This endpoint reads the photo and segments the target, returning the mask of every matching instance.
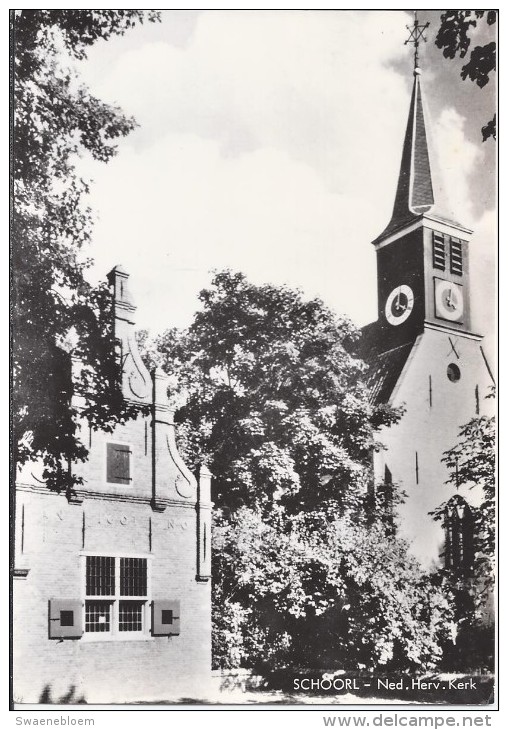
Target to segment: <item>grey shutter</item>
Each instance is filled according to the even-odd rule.
[[[180,634],[180,600],[154,600],[152,604],[152,634],[155,636],[175,636]]]
[[[130,456],[131,452],[128,446],[124,444],[107,443],[107,480],[109,483],[130,484],[131,480],[130,473]]]
[[[73,599],[56,599],[52,598],[49,602],[49,638],[79,638],[83,635],[82,614],[82,601]]]

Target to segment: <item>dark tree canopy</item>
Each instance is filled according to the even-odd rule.
[[[458,54],[461,60],[469,56],[467,63],[462,67],[461,76],[463,80],[468,78],[482,88],[489,82],[489,78],[496,68],[496,43],[492,41],[480,46],[476,46],[470,50],[471,40],[470,34],[472,29],[476,28],[479,22],[485,23],[490,26],[497,22],[497,10],[447,10],[441,16],[441,24],[435,41],[438,48],[442,49],[444,57],[452,59]],[[482,129],[483,141],[491,137],[496,138],[496,114]]]
[[[393,536],[391,516],[384,501],[373,499],[371,461],[378,428],[397,419],[395,410],[373,407],[364,380],[365,364],[351,353],[359,334],[350,321],[337,316],[318,299],[306,300],[300,291],[270,285],[256,286],[237,273],[226,271],[216,274],[209,288],[200,293],[202,308],[187,331],[168,330],[151,349],[144,334],[140,339],[153,364],[158,363],[173,377],[179,442],[189,464],[208,463],[213,474],[212,497],[215,503],[213,566],[214,663],[222,667],[338,666],[355,668],[380,666],[432,667],[440,660],[440,639],[449,635],[451,611],[446,590],[431,584],[410,555],[405,544]]]
[[[241,508],[231,520],[217,520],[214,532],[213,641],[215,666],[251,666],[259,670],[289,666],[311,668],[426,670],[437,667],[443,655],[442,645],[452,636],[453,616],[451,594],[438,577],[434,579],[423,572],[404,542],[387,536],[381,520],[367,526],[357,515],[331,516],[318,510],[285,519],[278,515],[272,520],[262,520],[255,510]]]
[[[116,152],[116,140],[131,131],[136,123],[119,110],[96,99],[80,81],[72,66],[72,58],[83,59],[89,46],[114,34],[121,34],[136,23],[156,19],[158,13],[127,10],[20,10],[11,12],[13,147],[11,174],[13,196],[11,236],[12,292],[13,441],[17,463],[41,456],[46,464],[48,484],[59,489],[70,484],[68,464],[87,455],[76,431],[75,414],[69,407],[73,385],[70,378],[70,354],[81,360],[83,369],[77,386],[84,398],[82,415],[95,427],[106,428],[129,416],[114,385],[116,366],[112,358],[111,319],[108,315],[109,295],[106,286],[91,287],[84,276],[89,263],[84,249],[92,234],[92,213],[83,202],[89,184],[76,173],[75,158],[85,152],[106,163]]]
[[[472,419],[461,428],[456,445],[445,453],[443,459],[450,473],[448,482],[464,492],[481,489],[482,495],[480,502],[473,510],[474,522],[474,556],[472,588],[474,592],[477,606],[482,606],[493,589],[495,564],[496,480],[496,426],[494,417],[479,416]],[[442,504],[434,513],[436,519],[441,520],[446,519],[446,504]]]
[[[450,503],[463,504],[469,490],[473,490],[477,496],[469,514],[472,541],[463,543],[463,556],[469,558],[465,565],[450,566],[441,570],[442,577],[453,593],[457,623],[457,636],[447,651],[447,669],[461,669],[465,666],[483,666],[490,671],[494,671],[495,654],[493,622],[494,618],[493,595],[495,580],[496,528],[496,426],[494,417],[479,416],[472,419],[460,429],[456,445],[444,453],[443,460],[449,471],[448,482],[457,488],[457,494],[448,502],[441,504],[432,515],[445,526],[450,518],[448,510]]]
[[[188,460],[196,466],[206,461],[214,474],[214,499],[219,507],[264,506],[269,512],[276,503],[292,512],[326,503],[357,505],[364,495],[369,478],[371,450],[376,447],[375,431],[383,423],[389,423],[396,414],[372,406],[362,376],[366,366],[350,352],[359,334],[349,320],[340,319],[318,299],[306,301],[299,291],[268,285],[256,286],[248,282],[243,275],[226,271],[216,274],[210,288],[199,295],[203,306],[188,331],[181,333],[171,329],[157,340],[158,360],[167,372],[175,375],[186,392],[187,402],[178,414]]]

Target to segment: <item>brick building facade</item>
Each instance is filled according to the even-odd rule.
[[[15,563],[13,596],[14,700],[29,703],[48,699],[104,703],[204,697],[211,670],[210,538],[211,532],[210,474],[203,469],[198,481],[182,461],[175,444],[173,414],[168,402],[166,377],[161,370],[149,374],[139,355],[134,336],[134,307],[129,293],[128,275],[117,266],[108,277],[114,292],[115,337],[122,357],[122,388],[124,397],[140,407],[138,416],[115,428],[113,434],[92,431],[82,424],[90,458],[78,468],[84,484],[70,497],[49,491],[41,476],[43,468],[34,462],[20,469],[16,487]]]

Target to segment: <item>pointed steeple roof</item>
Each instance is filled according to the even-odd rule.
[[[375,243],[421,218],[424,214],[456,226],[462,227],[449,212],[449,206],[445,189],[437,165],[433,163],[432,148],[426,127],[421,82],[421,71],[417,66],[414,70],[414,81],[407,125],[404,139],[400,169],[392,215],[389,223]]]
[[[439,173],[438,165],[433,161],[431,141],[427,134],[424,111],[424,103],[421,85],[421,70],[419,66],[419,46],[421,41],[427,42],[424,32],[429,26],[429,22],[420,25],[416,10],[412,26],[406,26],[411,34],[404,44],[414,44],[414,80],[408,120],[404,140],[398,182],[392,216],[386,228],[372,243],[379,245],[383,240],[424,217],[449,224],[460,229],[464,232],[471,232],[455,220],[447,199],[446,191]]]
[[[402,158],[398,184],[393,213],[393,217],[405,216],[409,212],[415,214],[427,213],[435,202],[433,190],[427,136],[423,108],[419,69],[415,69],[414,82],[407,127],[404,142]]]
[[[423,106],[422,93],[420,79],[420,69],[416,68],[414,72],[414,82],[408,119],[404,141],[396,195],[391,219],[388,225],[380,237],[384,237],[404,225],[413,221],[423,214],[431,211],[435,203],[428,143]]]

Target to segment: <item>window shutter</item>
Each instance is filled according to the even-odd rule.
[[[107,443],[107,480],[109,483],[130,484],[131,480],[130,473],[130,456],[131,452],[128,446],[124,444]]]
[[[175,636],[180,634],[180,600],[154,600],[152,606],[152,634],[155,636]]]
[[[51,598],[49,602],[49,638],[79,638],[83,635],[82,618],[82,604],[80,600],[68,599],[55,599]]]

